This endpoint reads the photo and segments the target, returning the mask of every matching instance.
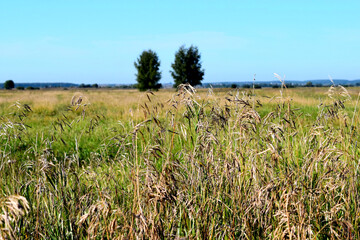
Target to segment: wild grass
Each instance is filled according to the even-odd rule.
[[[91,91],[79,93],[68,91],[41,91],[25,92],[1,91],[0,148],[0,239],[360,239],[359,152],[358,146],[359,136],[358,90],[339,87],[312,89],[310,94],[303,89],[264,89],[246,92],[242,90],[222,91],[211,89],[197,91],[190,86],[184,86],[177,92],[165,91],[141,93],[130,91]]]

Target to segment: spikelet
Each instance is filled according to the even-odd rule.
[[[105,228],[105,226],[102,226],[101,222],[109,216],[111,212],[111,207],[109,203],[104,200],[101,200],[95,203],[96,204],[91,205],[87,213],[81,216],[77,224],[81,226],[84,222],[88,221],[88,227],[87,231],[89,235],[93,236],[94,235]]]
[[[328,97],[335,100],[339,100],[346,101],[351,99],[351,97],[349,93],[346,88],[340,85],[336,86],[333,80],[330,77],[330,80],[333,84],[329,89],[327,92]]]
[[[25,197],[18,195],[10,195],[12,196],[8,196],[5,200],[0,201],[1,212],[0,217],[0,240],[5,239],[15,239],[14,234],[13,223],[17,221],[28,213],[30,208],[28,202]]]

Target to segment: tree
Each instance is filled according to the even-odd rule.
[[[200,60],[201,56],[199,52],[197,47],[191,46],[187,49],[183,44],[175,54],[175,62],[171,65],[174,71],[170,71],[175,83],[173,87],[177,87],[178,85],[188,83],[193,86],[200,85],[204,75],[204,71],[201,67],[201,62]]]
[[[161,72],[159,71],[160,63],[160,62],[157,55],[154,51],[150,50],[147,51],[143,51],[142,53],[137,60],[137,62],[134,62],[135,67],[137,70],[136,79],[138,83],[136,86],[140,91],[144,91],[149,89],[156,90],[157,90],[162,87],[160,83],[158,83],[161,78]]]
[[[8,89],[13,89],[15,86],[14,81],[12,80],[7,80],[6,82],[5,80],[4,87],[4,88],[10,90]]]

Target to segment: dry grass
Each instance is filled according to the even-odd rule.
[[[9,108],[19,97],[18,92],[1,92],[4,113],[1,124],[0,171],[4,173],[0,179],[0,238],[9,239],[360,239],[359,154],[358,148],[359,134],[358,89],[330,88],[313,88],[310,93],[297,89],[286,89],[280,94],[278,89],[263,89],[255,92],[235,91],[201,90],[197,92],[188,85],[177,92],[138,93],[133,91],[101,90],[83,92],[59,91],[22,92],[21,104],[10,115]],[[46,115],[52,131],[36,126],[42,113]],[[49,109],[54,108],[55,115],[51,116]],[[39,130],[33,132],[30,126]],[[93,140],[94,145],[86,145]],[[65,105],[63,110],[56,108]]]

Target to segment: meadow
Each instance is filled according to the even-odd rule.
[[[344,88],[338,85],[327,88],[261,89],[194,89],[188,85],[177,91],[164,89],[157,92],[139,92],[135,90],[98,89],[86,90],[66,90],[0,91],[0,239],[360,239],[360,185],[359,116],[359,88]]]

